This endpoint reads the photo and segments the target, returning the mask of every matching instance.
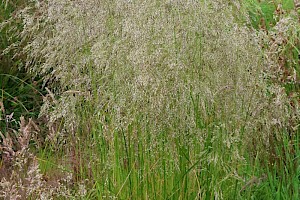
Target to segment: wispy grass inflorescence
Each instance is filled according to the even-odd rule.
[[[224,0],[212,1],[153,1],[145,0],[139,1],[116,0],[109,1],[55,0],[38,2],[19,12],[16,16],[23,20],[23,28],[20,34],[25,39],[21,43],[22,51],[27,57],[26,67],[32,73],[43,75],[45,84],[49,89],[41,112],[48,120],[49,129],[60,122],[60,126],[51,132],[62,137],[70,134],[74,140],[79,132],[93,138],[89,148],[102,152],[95,156],[93,152],[89,158],[94,165],[100,168],[84,170],[82,158],[78,157],[79,169],[93,180],[93,187],[97,187],[97,177],[100,172],[104,174],[102,181],[110,183],[113,178],[112,189],[105,191],[124,198],[130,198],[136,194],[122,191],[124,184],[131,188],[135,183],[141,186],[150,173],[157,172],[152,178],[164,177],[160,184],[164,189],[161,195],[188,198],[184,192],[174,189],[178,185],[186,186],[190,170],[197,175],[193,184],[199,198],[210,196],[220,199],[230,196],[232,188],[224,187],[223,181],[233,186],[237,181],[242,180],[238,167],[246,164],[245,154],[250,152],[253,160],[269,158],[274,154],[274,143],[287,128],[292,114],[286,93],[280,85],[272,84],[265,78],[268,76],[258,36],[252,30],[237,23],[231,11],[240,5],[238,0],[233,4]],[[140,169],[137,183],[132,178],[135,169]],[[82,148],[79,138],[73,145]],[[128,174],[124,177],[121,170],[127,170]],[[97,149],[98,142],[104,147]],[[147,166],[148,161],[156,161]],[[146,191],[154,190],[149,186]],[[148,156],[144,163],[143,156]]]
[[[222,3],[201,3],[190,1],[184,3],[179,1],[161,2],[144,2],[125,1],[111,2],[53,1],[47,4],[43,3],[38,4],[38,13],[32,16],[28,14],[24,15],[24,29],[22,34],[31,36],[33,41],[24,48],[30,59],[28,66],[29,70],[46,75],[45,80],[59,83],[53,90],[62,95],[52,113],[56,117],[67,116],[65,124],[72,125],[76,117],[72,117],[75,112],[75,108],[83,99],[92,100],[97,108],[94,115],[103,115],[102,111],[108,110],[111,115],[116,127],[130,123],[133,113],[144,112],[155,127],[166,126],[170,125],[170,117],[186,115],[186,108],[177,105],[191,105],[191,95],[200,95],[202,104],[206,103],[209,109],[215,109],[217,117],[224,119],[234,118],[242,123],[246,116],[247,111],[239,112],[249,103],[250,109],[257,106],[257,96],[262,96],[263,81],[258,77],[262,67],[259,55],[259,49],[251,40],[251,36],[248,29],[238,27],[230,13],[230,7],[219,13],[215,11]],[[194,127],[193,114],[182,118],[187,118],[187,127]],[[203,120],[207,120],[207,111],[201,108]],[[76,94],[67,91],[74,90],[81,92]],[[43,25],[47,23],[47,28],[39,30]],[[221,109],[212,107],[222,105]]]
[[[0,132],[0,136],[3,141],[0,148],[2,154],[0,170],[1,179],[0,180],[0,197],[4,199],[42,199],[65,198],[69,199],[72,198],[79,198],[85,195],[85,194],[71,192],[70,185],[71,181],[66,177],[60,177],[60,179],[54,180],[51,183],[46,180],[44,174],[41,173],[39,162],[37,157],[32,152],[29,147],[30,143],[34,138],[35,134],[40,131],[37,125],[30,118],[28,122],[25,121],[24,117],[21,117],[20,122],[20,128],[18,133],[16,133],[16,139],[12,138],[9,133],[5,135]],[[78,185],[82,187],[84,185]]]

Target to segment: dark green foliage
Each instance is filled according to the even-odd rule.
[[[17,128],[19,119],[21,116],[37,118],[39,112],[39,108],[42,102],[41,93],[40,94],[41,82],[36,77],[35,81],[32,76],[26,72],[23,66],[24,55],[15,56],[13,51],[5,51],[9,46],[21,39],[16,37],[12,37],[8,30],[18,27],[17,21],[15,23],[4,26],[0,31],[0,100],[3,104],[3,107],[0,113],[0,131],[7,131],[7,128]],[[0,6],[0,23],[7,21],[17,10],[25,6],[27,1],[25,0],[16,0],[14,1],[1,1]],[[8,119],[7,116],[11,116]]]

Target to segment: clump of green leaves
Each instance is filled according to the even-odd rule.
[[[294,1],[292,0],[267,1],[265,0],[261,1],[255,0],[248,0],[244,2],[243,3],[243,4],[248,12],[249,13],[250,21],[253,27],[257,29],[257,30],[261,28],[265,29],[269,29],[275,25],[278,21],[280,16],[284,15],[286,12],[290,12],[295,9]]]

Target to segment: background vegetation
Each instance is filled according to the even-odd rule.
[[[33,2],[20,0],[13,4],[9,1],[1,1],[1,70],[0,75],[2,96],[0,100],[2,152],[0,192],[0,197],[7,199],[209,199],[299,199],[300,166],[299,161],[299,18],[297,2],[291,1],[164,1],[79,1],[59,0]]]
[[[11,52],[5,52],[10,48],[15,48],[13,43],[17,43],[20,39],[19,35],[14,35],[8,32],[16,29],[21,30],[21,28],[17,21],[15,21],[9,26],[3,27],[0,32],[0,53],[1,51],[0,60],[0,95],[1,93],[0,102],[1,107],[0,118],[0,131],[5,132],[11,128],[18,129],[18,123],[17,121],[21,116],[37,118],[42,101],[40,94],[40,82],[38,78],[35,79],[22,67],[25,59],[24,55],[15,55]],[[15,14],[16,10],[26,6],[26,1],[18,0],[13,2],[5,1],[1,1],[0,8],[0,23],[5,24],[5,21]]]

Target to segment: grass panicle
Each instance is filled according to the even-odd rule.
[[[22,41],[14,43],[15,49],[7,49],[11,54],[24,56],[24,68],[32,74],[41,76],[46,93],[43,98],[43,104],[39,115],[47,125],[45,144],[36,154],[36,164],[42,172],[49,175],[49,180],[43,183],[47,187],[51,181],[57,184],[68,171],[72,176],[61,191],[71,192],[65,198],[73,196],[88,199],[245,199],[265,198],[270,199],[296,197],[299,190],[299,152],[298,134],[299,114],[297,96],[299,90],[288,91],[283,78],[296,86],[299,71],[296,63],[298,26],[294,18],[285,17],[275,20],[272,27],[249,27],[254,11],[241,2],[220,0],[214,1],[173,1],[81,0],[35,1],[15,13],[8,22],[18,21],[21,25],[19,31],[13,31]],[[237,15],[246,11],[251,10],[249,19]],[[285,60],[284,70],[278,56]],[[288,75],[280,73],[288,68]],[[294,98],[291,102],[291,92]]]

